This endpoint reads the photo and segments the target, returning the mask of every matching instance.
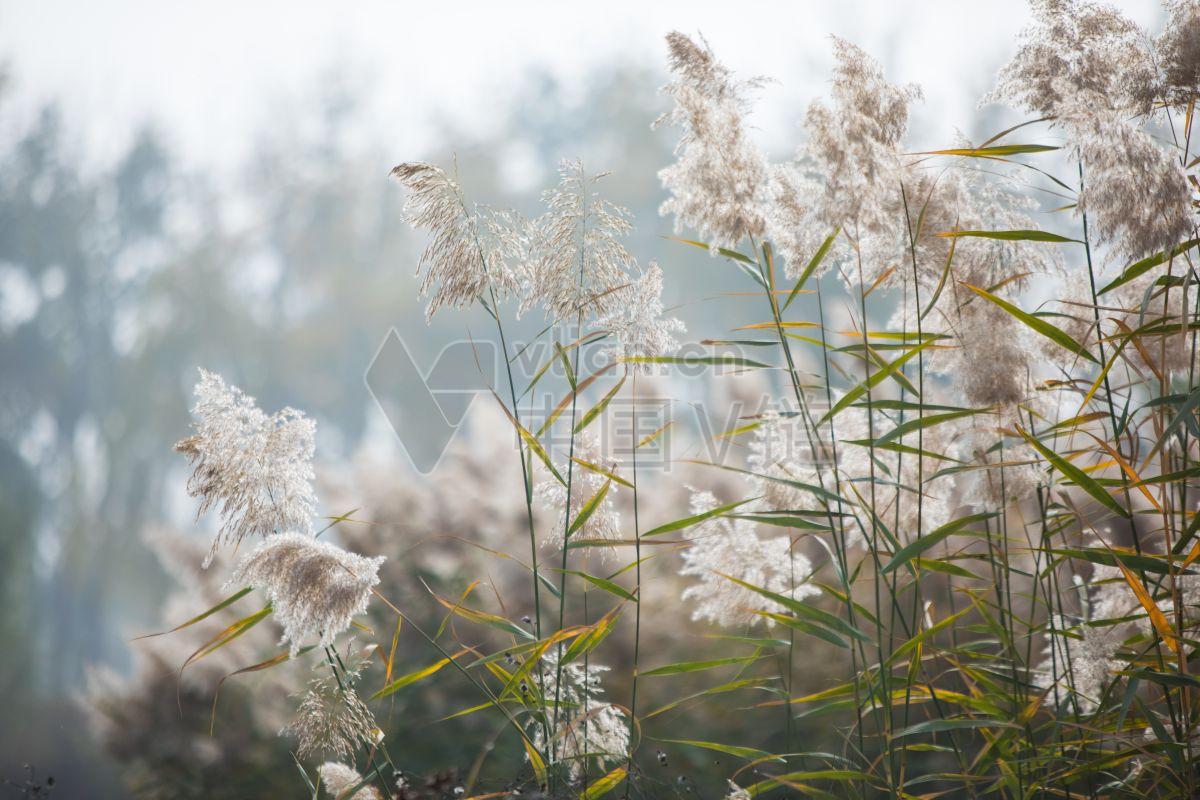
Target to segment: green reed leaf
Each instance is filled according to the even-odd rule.
[[[1031,436],[1018,425],[1016,431],[1028,442],[1058,471],[1115,514],[1125,517],[1130,517],[1129,512],[1119,504],[1105,488],[1081,469],[1047,447],[1035,437]]]
[[[616,767],[610,772],[593,782],[581,795],[581,800],[595,800],[608,793],[619,785],[624,779],[626,775],[626,767]]]
[[[640,677],[654,677],[675,675],[707,670],[737,664],[743,664],[755,661],[761,657],[758,653],[748,656],[729,657],[717,659],[680,662],[662,666],[638,673]]]
[[[1000,307],[1032,330],[1047,338],[1066,349],[1093,363],[1097,363],[1096,359],[1089,353],[1085,347],[1061,330],[1045,320],[1027,313],[1007,301],[1000,298],[986,290],[964,282],[960,282],[963,286]]]
[[[1184,242],[1170,249],[1161,251],[1127,266],[1118,277],[1097,291],[1097,295],[1102,295],[1139,277],[1146,272],[1155,267],[1173,259],[1190,249],[1200,244],[1200,238],[1196,238]]]
[[[880,572],[884,574],[890,573],[950,536],[956,534],[966,527],[998,516],[996,512],[972,515],[951,521],[928,533],[919,537],[896,553]]]
[[[840,231],[836,228],[833,233],[824,240],[797,280],[787,299],[780,310],[780,314],[786,311],[807,281],[819,266],[827,255]]]
[[[720,506],[701,513],[689,516],[654,528],[642,534],[642,539],[670,532],[684,529],[708,519],[724,515],[730,511],[760,498],[756,497]]]
[[[939,237],[948,238],[983,238],[1012,241],[1035,241],[1059,243],[1083,243],[1079,240],[1072,239],[1046,231],[1038,230],[1009,230],[1003,231],[966,230],[962,231],[949,231],[935,234]]]
[[[756,748],[694,740],[656,739],[661,742],[705,749],[723,753],[750,760],[767,760],[781,762],[786,762],[783,757]]]

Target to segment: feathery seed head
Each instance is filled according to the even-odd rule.
[[[834,37],[835,67],[833,71],[832,107],[817,100],[810,105],[804,123],[809,138],[797,151],[797,167],[775,173],[776,198],[784,203],[773,219],[773,235],[778,236],[792,273],[798,272],[815,250],[814,244],[839,229],[844,233],[825,265],[831,266],[856,254],[862,260],[862,282],[869,286],[904,254],[907,243],[901,203],[901,187],[907,179],[900,144],[906,129],[909,105],[922,96],[916,86],[896,86],[886,81],[880,66],[858,47]],[[795,171],[803,167],[807,180]],[[809,234],[798,233],[807,227]]]
[[[784,608],[771,600],[730,580],[726,575],[767,590],[800,599],[820,594],[820,590],[806,582],[813,569],[811,563],[803,554],[790,552],[790,540],[786,536],[763,540],[759,538],[754,521],[740,518],[711,517],[684,532],[690,544],[682,553],[683,565],[679,574],[699,579],[682,592],[682,599],[695,602],[691,618],[710,622],[727,627],[746,627],[765,620],[769,628],[775,623],[757,612],[784,612]],[[710,492],[694,491],[691,498],[691,512],[699,515],[720,505]],[[798,583],[794,588],[791,581],[793,567]]]
[[[653,261],[638,279],[614,293],[614,307],[596,320],[597,328],[608,331],[616,342],[604,352],[613,361],[634,356],[651,357],[672,353],[679,345],[674,335],[684,333],[686,329],[681,319],[663,316],[662,298],[663,276],[661,269]],[[650,371],[650,364],[633,362],[632,367],[644,374]],[[632,364],[626,363],[627,372]]]
[[[290,643],[290,654],[295,657],[307,639],[318,638],[321,646],[331,645],[337,635],[349,627],[354,616],[365,612],[373,589],[379,583],[378,570],[385,557],[366,558],[343,550],[331,544],[297,533],[283,533],[270,537],[241,561],[228,582],[230,586],[251,586],[264,592],[272,604],[275,617],[283,628],[282,640]]]
[[[373,715],[353,687],[360,674],[357,665],[342,673],[341,684],[327,669],[328,665],[322,662],[314,668],[321,673],[311,681],[303,693],[295,716],[290,723],[281,730],[281,734],[295,736],[298,741],[297,754],[302,758],[318,755],[346,758],[351,757],[358,747],[375,743],[381,735]]]
[[[405,204],[406,220],[414,227],[429,231],[433,238],[422,252],[418,269],[425,269],[420,289],[422,296],[433,294],[425,315],[429,319],[442,307],[466,308],[481,296],[494,291],[500,300],[517,290],[519,280],[507,260],[514,242],[509,215],[468,205],[458,182],[438,166],[422,162],[398,164],[390,173],[411,191]]]
[[[1160,68],[1162,76],[1161,97],[1172,106],[1184,106],[1195,98],[1200,89],[1200,0],[1169,0],[1164,4],[1168,15],[1164,29],[1156,41]]]
[[[1172,247],[1189,237],[1194,225],[1191,191],[1181,165],[1146,132],[1128,121],[1122,112],[1099,111],[1071,119],[1084,174],[1084,182],[1078,205],[1095,227],[1097,243],[1112,245],[1112,254],[1129,262]]]
[[[964,497],[966,501],[979,505],[988,510],[999,510],[1013,503],[1018,503],[1032,497],[1045,478],[1041,460],[1028,443],[1008,443],[1001,450],[996,447],[1001,434],[993,428],[978,427],[971,432],[973,463],[982,466],[974,474],[974,481],[969,487]]]
[[[595,187],[608,173],[588,175],[579,161],[564,160],[559,166],[560,182],[542,196],[548,211],[530,225],[532,244],[525,280],[527,291],[519,310],[521,315],[540,302],[552,318],[566,320],[585,311],[605,312],[617,306],[612,291],[626,282],[626,271],[633,267],[634,260],[621,241],[633,230],[629,210],[604,200]]]
[[[336,762],[327,762],[319,767],[319,771],[321,782],[331,800],[382,800],[380,793],[374,786],[365,786],[350,797],[343,795],[346,791],[362,782],[363,778],[356,770],[344,764]]]
[[[1044,651],[1045,659],[1032,673],[1039,686],[1054,689],[1050,699],[1057,697],[1058,707],[1066,707],[1072,699],[1084,714],[1096,709],[1107,685],[1122,666],[1116,656],[1125,637],[1125,625],[1106,625],[1074,624],[1063,615],[1055,614],[1053,621],[1054,628]],[[1057,685],[1054,679],[1056,673],[1058,677]]]
[[[1149,100],[1154,94],[1152,68],[1144,35],[1136,25],[1113,7],[1084,0],[1035,0],[1031,3],[1034,21],[1020,36],[1020,46],[1011,61],[1001,70],[997,87],[983,101],[1007,101],[1027,111],[1049,117],[1058,117],[1075,113],[1079,110],[1116,109],[1147,110]]]
[[[733,781],[729,779],[728,784],[728,793],[725,800],[752,800],[752,794],[745,788],[741,787]]]
[[[270,417],[257,407],[254,400],[213,373],[200,369],[201,377],[195,388],[196,403],[193,409],[195,434],[180,441],[175,447],[194,465],[187,489],[191,496],[201,498],[198,516],[216,506],[223,522],[204,564],[209,565],[221,541],[237,544],[249,534],[266,536],[287,529],[310,533],[316,505],[311,461],[314,453],[315,424],[296,409],[286,408]]]
[[[558,726],[551,735],[549,744],[552,763],[566,764],[570,781],[575,782],[582,777],[587,761],[591,760],[603,771],[606,765],[626,758],[629,750],[629,723],[623,710],[602,700],[601,677],[609,668],[592,663],[585,665],[575,662],[563,665],[559,669],[556,656],[550,652],[543,659],[540,688],[547,703],[546,715],[551,720],[558,719]],[[538,750],[545,750],[547,744],[542,724],[536,719],[529,722],[533,743]]]
[[[808,262],[815,254],[826,236],[831,235],[834,231],[820,233],[812,217],[814,211],[812,205],[821,190],[818,180],[808,175],[794,163],[771,166],[769,186],[770,201],[765,222],[767,235],[778,253],[783,257],[785,274],[793,280],[797,280]],[[831,260],[822,264],[818,275],[825,274]]]
[[[768,410],[762,414],[759,426],[754,429],[747,459],[747,469],[753,473],[751,481],[754,494],[762,496],[768,509],[776,511],[816,510],[820,506],[813,492],[793,485],[797,483],[829,489],[822,484],[827,471],[819,471],[815,465],[800,423],[799,415],[784,416],[775,410]]]
[[[996,407],[1005,412],[1030,397],[1034,390],[1031,375],[1034,365],[1034,345],[1026,327],[1015,320],[1008,312],[994,304],[976,297],[973,302],[967,303],[950,315],[950,328],[955,337],[958,347],[947,352],[937,370],[951,376],[952,382],[972,408]]]
[[[713,248],[736,246],[745,236],[760,236],[764,232],[769,172],[765,158],[748,136],[745,119],[749,106],[746,94],[761,85],[762,80],[736,81],[729,70],[717,60],[705,42],[698,43],[678,31],[667,35],[669,54],[668,65],[674,79],[662,88],[674,100],[675,106],[656,120],[653,126],[672,125],[684,130],[675,151],[677,161],[659,172],[659,177],[671,196],[660,208],[661,215],[674,215],[676,232],[691,228]]]

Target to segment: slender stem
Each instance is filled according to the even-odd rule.
[[[638,482],[637,453],[639,444],[636,407],[638,392],[637,378],[638,372],[635,367],[632,374],[631,399],[631,469],[632,473],[633,509],[635,528],[635,632],[631,687],[629,749],[626,777],[625,798],[628,800],[633,781],[636,723],[638,676],[640,648],[640,631],[641,609],[643,598],[642,590]]]
[[[585,284],[587,249],[587,210],[586,181],[580,166],[580,204],[582,211],[580,219],[579,266],[577,289],[578,307],[576,319],[576,344],[573,355],[573,373],[570,377],[571,398],[565,507],[564,511],[559,601],[558,631],[564,628],[567,588],[568,533],[571,522],[571,503],[573,486],[575,430],[577,412],[579,363],[582,340],[583,317],[585,306],[582,300]],[[560,695],[562,681],[562,658],[564,644],[560,642],[557,648],[553,730],[558,730]]]

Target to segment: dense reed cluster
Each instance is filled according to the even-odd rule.
[[[408,191],[408,221],[430,237],[419,267],[430,314],[480,303],[494,325],[507,368],[490,396],[503,437],[470,468],[414,497],[367,503],[367,517],[316,524],[312,423],[292,409],[270,416],[210,372],[197,384],[196,432],[178,446],[194,463],[190,491],[223,519],[214,548],[261,536],[228,577],[227,596],[187,626],[257,590],[267,604],[209,639],[187,663],[212,655],[268,616],[281,626],[283,651],[249,668],[257,672],[302,658],[317,666],[283,735],[295,742],[295,763],[312,797],[406,798],[405,753],[389,753],[382,710],[451,676],[472,696],[444,719],[491,715],[511,757],[504,786],[480,785],[472,768],[460,794],[481,797],[723,796],[904,797],[1197,797],[1200,784],[1200,523],[1197,347],[1200,313],[1192,126],[1200,84],[1200,2],[1169,2],[1164,30],[1152,36],[1105,4],[1042,0],[988,101],[1007,104],[1027,118],[985,140],[935,147],[909,141],[908,118],[921,89],[889,82],[881,66],[849,41],[834,39],[831,91],[802,114],[804,137],[788,160],[774,164],[755,144],[749,119],[758,79],[738,79],[702,39],[668,34],[669,108],[654,124],[681,130],[675,161],[659,173],[680,242],[679,256],[743,276],[757,308],[738,339],[706,339],[699,351],[679,348],[684,329],[661,299],[675,266],[641,265],[625,245],[634,220],[602,196],[603,176],[566,161],[535,218],[470,202],[455,176],[432,164],[406,163],[392,171]],[[648,489],[645,455],[665,428],[600,438],[597,423],[621,409],[636,418],[658,374],[697,366],[757,375],[764,397],[716,437],[741,445],[722,463],[689,464],[689,485]],[[720,783],[697,788],[655,776],[663,745],[720,756]],[[481,568],[448,597],[431,587],[439,567],[409,568],[416,536],[439,537],[439,559]],[[665,665],[655,644],[689,617],[719,644]],[[477,483],[488,506],[475,541],[455,535],[464,485]],[[505,323],[540,308],[548,324],[535,341],[515,343]],[[426,650],[429,664],[401,676],[395,672],[397,647]],[[722,716],[744,718],[751,740],[717,741]],[[516,357],[540,341],[549,344],[537,370],[513,372]],[[521,478],[493,491],[498,459],[508,459]],[[442,531],[410,528],[421,501]],[[521,400],[540,388],[553,396],[545,415]],[[602,365],[582,375],[583,352],[600,352]],[[346,551],[331,540],[369,545],[369,556]],[[444,615],[431,628],[419,602]]]

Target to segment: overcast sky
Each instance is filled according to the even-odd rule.
[[[0,54],[11,67],[16,108],[25,116],[44,98],[62,99],[72,131],[93,158],[117,153],[139,121],[151,119],[173,140],[180,154],[193,166],[230,166],[245,154],[253,132],[270,119],[272,103],[305,98],[313,81],[333,64],[348,68],[352,79],[366,84],[373,138],[408,148],[423,144],[431,114],[449,115],[477,126],[487,126],[532,67],[550,68],[569,87],[605,63],[631,61],[657,67],[663,59],[662,35],[673,28],[704,33],[720,57],[741,75],[768,75],[778,82],[763,91],[756,121],[765,138],[791,136],[807,101],[823,92],[830,61],[827,34],[846,36],[882,60],[893,81],[921,83],[927,97],[917,123],[946,135],[967,119],[1029,17],[1024,3],[929,0],[918,2],[802,2],[607,0],[600,2],[380,2],[304,3],[293,0],[108,0],[0,0]],[[1121,3],[1140,24],[1157,24],[1157,3],[1142,0]]]

